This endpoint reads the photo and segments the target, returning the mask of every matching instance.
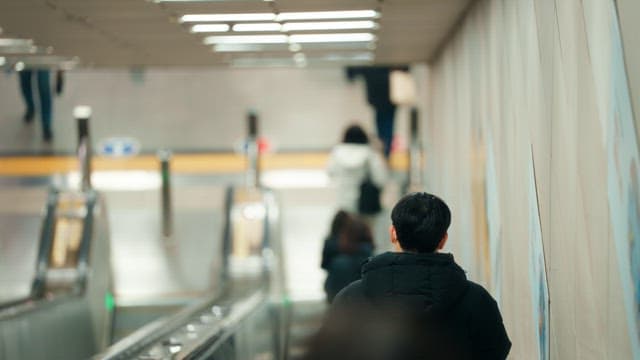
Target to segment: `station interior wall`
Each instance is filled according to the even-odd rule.
[[[365,126],[371,133],[375,133],[372,109],[367,102],[364,82],[360,77],[353,82],[347,81],[344,68],[336,66],[323,68],[151,68],[134,70],[119,68],[93,69],[89,67],[66,72],[64,93],[54,99],[54,137],[53,150],[59,152],[72,152],[76,145],[76,130],[72,115],[73,107],[80,104],[93,106],[91,131],[95,143],[112,136],[128,136],[139,140],[144,151],[166,148],[183,151],[235,151],[246,136],[246,118],[248,111],[255,110],[260,120],[260,134],[269,140],[275,151],[325,151],[341,140],[342,130],[355,120]],[[0,152],[27,152],[44,148],[39,135],[39,118],[32,127],[25,127],[21,120],[24,110],[16,73],[5,73],[0,75],[0,125],[3,130],[0,139]],[[396,131],[401,134],[406,133],[408,111],[399,108]]]
[[[541,319],[537,319],[530,271],[532,227],[529,219],[536,216],[530,200],[530,167],[533,163],[550,303],[550,356],[554,359],[630,359],[639,356],[633,349],[638,340],[632,332],[637,320],[630,316],[628,279],[622,275],[612,219],[613,210],[608,194],[614,181],[629,182],[629,170],[618,179],[611,175],[613,152],[625,136],[632,144],[636,134],[615,134],[619,113],[615,100],[629,95],[626,82],[618,82],[625,69],[617,60],[622,56],[618,43],[616,2],[609,0],[482,0],[473,5],[459,29],[431,65],[429,73],[429,115],[425,129],[427,190],[440,194],[452,207],[453,221],[449,236],[449,248],[468,271],[470,277],[488,287],[499,301],[506,327],[513,343],[511,357],[517,359],[540,359],[537,332]],[[492,261],[490,254],[491,241],[497,241],[498,256]]]

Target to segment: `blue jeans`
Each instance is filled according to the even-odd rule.
[[[391,145],[393,137],[394,123],[394,119],[396,107],[392,106],[388,107],[375,108],[375,116],[377,131],[378,136],[382,142],[384,146],[384,155],[388,158],[390,154],[391,149]]]
[[[37,86],[39,97],[41,116],[42,129],[44,134],[51,134],[52,106],[52,99],[50,83],[50,70],[44,70],[24,70],[19,73],[20,87],[26,106],[26,113],[25,117],[32,117],[35,113],[35,107],[33,91],[33,75],[36,74]]]

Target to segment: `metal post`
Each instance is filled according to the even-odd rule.
[[[91,116],[91,108],[88,106],[75,106],[73,114],[77,121],[78,135],[78,141],[77,154],[79,162],[81,177],[81,191],[89,191],[92,187],[91,181],[92,165],[92,150],[89,129],[89,120]]]
[[[160,150],[158,153],[158,157],[160,162],[161,184],[161,212],[162,232],[165,237],[171,237],[173,233],[173,212],[172,201],[171,176],[170,164],[171,156],[171,152],[168,150]]]
[[[422,154],[419,136],[419,127],[418,110],[414,106],[411,110],[410,125],[410,136],[409,157],[408,190],[411,191],[420,191],[422,186]]]
[[[246,153],[248,162],[247,175],[247,185],[250,187],[258,187],[260,184],[260,153],[258,145],[258,118],[256,112],[250,112],[247,119],[248,131],[247,146]]]

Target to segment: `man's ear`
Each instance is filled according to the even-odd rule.
[[[397,238],[397,235],[395,227],[392,224],[389,229],[390,236],[390,240],[395,251],[400,252],[402,251],[402,248],[401,248]]]
[[[439,243],[436,249],[436,250],[440,250],[443,249],[448,239],[448,233],[449,232],[445,233],[443,237]]]

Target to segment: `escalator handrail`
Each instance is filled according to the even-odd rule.
[[[222,297],[224,293],[229,275],[228,270],[229,257],[231,250],[232,227],[231,222],[231,212],[233,204],[235,189],[234,185],[229,185],[225,191],[224,216],[224,221],[222,238],[223,284],[222,289],[205,297],[205,299],[182,310],[168,318],[164,318],[154,321],[109,347],[106,351],[95,356],[94,359],[112,360],[129,358],[130,354],[137,352],[159,341],[170,334],[178,328],[194,314],[200,312],[207,307],[214,301]]]
[[[86,212],[84,217],[77,266],[78,275],[72,287],[73,296],[64,296],[58,295],[54,298],[45,298],[46,278],[50,265],[50,255],[55,235],[55,224],[57,213],[57,206],[60,194],[57,189],[51,188],[49,192],[45,209],[45,214],[41,229],[36,266],[36,273],[32,282],[30,294],[25,297],[0,304],[0,318],[7,316],[15,316],[36,309],[44,304],[52,304],[62,300],[83,295],[86,287],[90,248],[93,237],[93,215],[98,196],[94,190],[90,190],[84,193],[86,197]]]
[[[80,247],[78,253],[78,259],[77,266],[78,276],[74,288],[78,289],[80,293],[83,293],[86,285],[90,259],[89,258],[94,232],[94,217],[95,207],[97,203],[98,195],[95,191],[91,189],[85,192],[86,200],[86,214],[83,220],[83,227]]]
[[[47,196],[47,200],[45,208],[45,216],[40,231],[40,236],[38,246],[38,253],[35,266],[36,270],[29,294],[21,298],[4,302],[0,304],[0,314],[6,314],[8,309],[22,307],[21,305],[30,303],[41,297],[44,292],[44,279],[49,263],[49,259],[48,254],[51,248],[53,240],[53,232],[55,221],[58,193],[55,189],[50,189]]]
[[[36,273],[32,285],[30,299],[34,300],[40,298],[44,295],[45,287],[46,274],[50,264],[50,254],[55,236],[55,222],[57,214],[57,206],[59,197],[59,193],[56,189],[51,188],[48,195],[45,216],[41,230],[37,261],[36,262]]]
[[[204,300],[160,321],[155,322],[143,328],[113,345],[104,352],[95,356],[93,360],[113,360],[128,359],[142,351],[162,341],[172,334],[181,329],[193,319],[205,312],[210,312],[211,307],[223,302],[233,304],[229,307],[230,311],[219,319],[211,329],[197,342],[195,347],[181,350],[178,358],[190,359],[199,357],[205,347],[209,352],[214,351],[221,342],[220,339],[228,338],[235,331],[235,327],[242,319],[250,314],[252,309],[259,304],[269,300],[264,287],[265,281],[261,281],[247,291],[232,295],[223,290],[215,296],[211,296]],[[223,252],[224,274],[228,274],[228,263],[231,252],[232,232],[231,215],[235,190],[234,186],[228,186],[225,198],[225,222],[223,230]],[[269,241],[268,236],[269,231],[264,231],[263,236],[263,241]]]

